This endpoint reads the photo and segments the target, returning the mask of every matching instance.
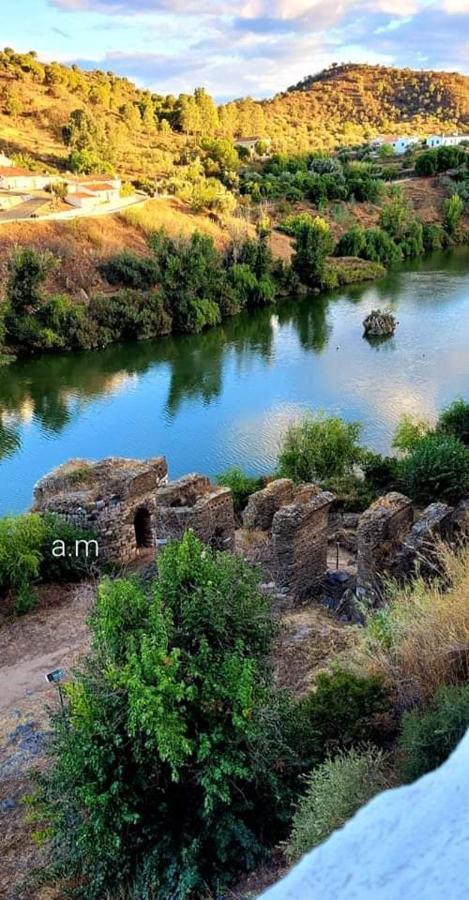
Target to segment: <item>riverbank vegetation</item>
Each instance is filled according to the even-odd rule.
[[[342,507],[348,511],[362,511],[379,495],[392,490],[401,490],[417,503],[428,503],[437,500],[450,503],[469,490],[469,447],[468,430],[469,402],[460,397],[442,411],[434,427],[427,423],[403,417],[396,430],[393,446],[398,452],[398,456],[381,456],[360,444],[361,424],[322,414],[308,415],[288,427],[282,440],[275,476],[290,478],[296,483],[307,482],[318,483],[335,494]],[[237,494],[238,512],[242,511],[250,493],[258,489],[255,482],[235,467],[220,476],[220,482],[233,487]]]

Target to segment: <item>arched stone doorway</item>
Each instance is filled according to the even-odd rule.
[[[146,507],[141,507],[136,510],[134,518],[134,524],[136,544],[138,549],[151,548],[154,546],[153,532],[151,515]]]

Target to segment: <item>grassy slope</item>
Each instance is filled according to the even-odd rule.
[[[97,270],[98,263],[105,257],[126,248],[142,254],[147,252],[146,233],[152,229],[163,228],[173,236],[187,236],[196,229],[212,237],[220,249],[235,235],[254,235],[254,227],[241,219],[230,216],[223,225],[203,215],[196,215],[176,199],[148,200],[144,206],[129,210],[122,215],[57,222],[28,221],[23,223],[6,223],[0,226],[0,289],[5,283],[8,259],[15,244],[29,245],[41,250],[51,250],[60,262],[51,276],[48,286],[50,290],[77,295],[82,288],[87,292],[105,288]],[[420,179],[415,178],[402,183],[405,191],[413,203],[418,216],[425,222],[441,221],[442,205],[447,193],[438,178]],[[355,222],[368,226],[378,224],[381,207],[371,204],[355,204],[331,203],[324,215],[330,222],[336,239]],[[274,255],[288,261],[292,251],[292,240],[274,229],[271,238],[271,245]],[[316,209],[305,202],[295,205],[294,212],[306,210],[315,215]],[[273,225],[281,218],[272,207],[271,213]],[[469,216],[465,215],[463,226],[469,229]]]
[[[48,282],[47,289],[77,295],[80,290],[95,291],[106,287],[96,269],[101,259],[127,248],[143,255],[147,253],[147,232],[163,227],[173,237],[190,235],[195,229],[212,237],[216,245],[221,248],[235,235],[254,233],[253,227],[236,218],[229,217],[223,226],[203,215],[196,215],[176,199],[149,200],[143,207],[131,209],[121,215],[111,215],[104,218],[83,218],[61,222],[57,221],[43,222],[35,220],[22,223],[5,223],[0,225],[0,289],[4,286],[7,275],[8,259],[15,245],[27,245],[42,251],[50,250],[59,261]]]

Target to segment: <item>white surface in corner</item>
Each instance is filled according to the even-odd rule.
[[[262,895],[265,900],[464,900],[469,897],[469,730],[452,755],[442,766],[410,785],[387,791],[377,796],[363,808],[341,829],[336,831],[321,845],[305,856],[286,877]]]

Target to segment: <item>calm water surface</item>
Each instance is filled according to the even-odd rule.
[[[98,458],[109,455],[137,457],[166,454],[171,477],[197,470],[212,475],[235,463],[254,473],[273,469],[281,436],[288,422],[307,410],[326,410],[364,423],[363,439],[378,451],[389,451],[394,428],[402,413],[433,419],[443,405],[461,393],[469,397],[469,250],[465,248],[453,253],[438,254],[393,272],[377,283],[316,297],[289,300],[276,310],[244,315],[205,334],[109,348],[98,352],[45,356],[0,370],[0,514],[27,509],[35,480],[70,457]],[[362,321],[367,312],[378,305],[392,307],[399,321],[395,337],[373,345],[362,337]]]

